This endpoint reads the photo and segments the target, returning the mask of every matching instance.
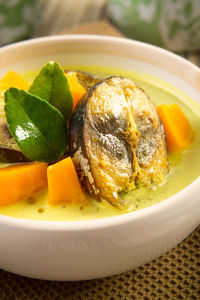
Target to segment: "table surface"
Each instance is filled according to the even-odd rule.
[[[181,299],[192,300],[200,299],[200,225],[194,232],[179,245],[164,255],[148,264],[131,271],[118,275],[101,279],[88,281],[70,282],[51,282],[27,278],[4,271],[0,269],[0,300],[31,300],[41,299],[39,300],[82,299],[108,299],[112,300],[119,299],[153,300],[166,299]],[[99,34],[103,32],[108,35],[122,36],[119,32],[109,24],[105,22],[102,22],[91,25],[81,25],[80,27],[67,31],[66,34],[71,33],[94,33]],[[200,66],[200,53],[190,54],[192,53],[184,53],[183,56]]]

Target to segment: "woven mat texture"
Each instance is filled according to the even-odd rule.
[[[165,255],[143,266],[132,271],[126,272],[122,274],[106,278],[88,281],[70,282],[51,282],[27,278],[9,273],[0,269],[0,300],[60,300],[64,299],[75,300],[94,300],[98,299],[107,300],[116,300],[120,299],[127,300],[131,299],[140,300],[184,299],[185,300],[200,300],[200,225],[192,234],[179,245]],[[106,22],[95,22],[95,24],[89,25],[82,25],[80,27],[64,33],[85,33],[100,34],[101,32],[108,35],[122,35]],[[195,64],[200,65],[200,54],[186,54],[183,55]],[[102,31],[102,24],[104,29]]]

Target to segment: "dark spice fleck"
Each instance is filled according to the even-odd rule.
[[[29,197],[27,200],[28,203],[30,204],[34,204],[36,201],[37,200],[33,197]]]
[[[38,208],[38,213],[43,213],[44,211],[44,209],[42,208]]]

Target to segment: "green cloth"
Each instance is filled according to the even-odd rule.
[[[38,20],[38,16],[39,12],[37,4],[38,0],[0,0],[0,45],[4,45],[10,43],[25,39],[30,37],[33,31],[37,24]]]
[[[108,14],[110,18],[114,23],[127,37],[153,44],[175,51],[181,52],[187,50],[196,50],[200,49],[200,0],[108,0]]]

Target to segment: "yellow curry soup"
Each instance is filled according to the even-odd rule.
[[[133,72],[132,73],[122,70],[98,67],[86,67],[68,66],[67,69],[79,69],[94,74],[98,77],[103,78],[112,75],[120,75],[128,77],[138,83],[150,97],[155,106],[163,104],[171,104],[175,103],[179,105],[188,118],[195,132],[195,139],[188,149],[170,154],[168,155],[169,171],[163,182],[159,184],[153,184],[146,186],[137,187],[127,193],[121,192],[120,197],[127,202],[131,202],[129,206],[122,209],[114,207],[106,201],[98,202],[88,195],[89,201],[87,205],[60,205],[52,206],[48,204],[48,190],[45,189],[28,199],[24,200],[19,203],[0,207],[0,214],[21,218],[37,220],[66,221],[71,221],[101,218],[122,214],[141,209],[155,204],[173,195],[183,189],[198,177],[200,173],[200,164],[197,164],[200,145],[200,110],[197,104],[187,96],[170,85],[159,79],[150,75],[141,73]],[[24,73],[24,78],[31,82],[33,77],[37,72]],[[5,164],[0,164],[0,167],[5,167]],[[194,163],[191,168],[192,161]]]

